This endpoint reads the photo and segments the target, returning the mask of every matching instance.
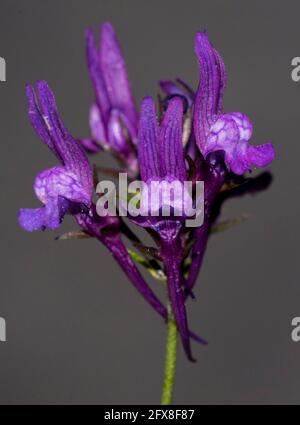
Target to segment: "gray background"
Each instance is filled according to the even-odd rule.
[[[116,28],[124,50],[135,95],[138,102],[144,95],[157,94],[157,79],[180,76],[195,87],[199,78],[193,50],[193,39],[196,31],[206,29],[226,62],[229,78],[225,101],[225,111],[243,111],[251,117],[255,126],[254,143],[272,140],[277,150],[277,159],[271,167],[275,180],[270,190],[254,197],[249,196],[226,204],[224,217],[235,217],[248,212],[249,220],[229,231],[212,237],[196,290],[197,302],[189,302],[190,326],[209,339],[209,347],[192,346],[198,363],[188,364],[180,347],[175,397],[175,403],[300,403],[300,345],[291,341],[291,319],[300,315],[299,248],[299,157],[300,151],[299,118],[300,85],[290,80],[291,58],[300,55],[300,1],[217,1],[73,0],[33,1],[0,0],[0,55],[7,59],[7,83],[0,83],[1,189],[1,258],[0,315],[7,320],[7,343],[0,343],[0,403],[111,403],[159,403],[164,359],[165,328],[161,321],[136,293],[104,248],[95,241],[54,242],[54,237],[61,232],[27,234],[17,227],[16,218],[18,207],[33,207],[38,205],[32,190],[33,179],[39,170],[55,165],[55,160],[36,136],[27,119],[24,84],[45,78],[55,91],[62,117],[74,135],[88,135],[88,109],[93,97],[84,57],[84,29],[90,25],[96,30],[101,22],[110,19]],[[75,228],[70,217],[62,229]],[[98,162],[106,165],[106,159],[97,158]]]

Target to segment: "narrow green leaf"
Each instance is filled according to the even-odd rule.
[[[245,221],[248,217],[247,215],[243,215],[243,216],[238,218],[226,220],[222,222],[220,222],[216,224],[211,228],[211,232],[209,233],[213,234],[221,232],[230,229],[236,225],[241,223]]]
[[[162,269],[159,266],[157,262],[155,268],[152,262],[148,260],[144,257],[136,252],[128,248],[128,252],[134,262],[143,266],[149,272],[151,276],[157,280],[162,281],[166,281],[166,276]]]

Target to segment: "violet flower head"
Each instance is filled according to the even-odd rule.
[[[160,81],[160,86],[166,97],[160,100],[160,110],[162,117],[158,119],[153,97],[144,97],[139,116],[134,102],[122,53],[111,24],[105,23],[101,28],[99,48],[90,29],[86,32],[88,68],[95,92],[95,101],[90,110],[91,138],[75,140],[66,129],[59,116],[54,96],[45,81],[38,82],[35,89],[28,85],[26,90],[31,123],[40,138],[56,156],[60,164],[38,174],[34,184],[34,192],[44,206],[34,209],[20,209],[18,222],[27,231],[57,229],[67,212],[75,217],[79,230],[67,233],[56,239],[95,238],[106,247],[135,288],[148,304],[168,325],[166,367],[164,392],[170,400],[176,362],[176,335],[180,335],[183,348],[189,360],[193,361],[190,339],[206,345],[205,340],[190,331],[187,318],[186,303],[194,295],[193,290],[201,268],[209,238],[223,223],[218,222],[223,203],[228,199],[258,189],[259,178],[247,178],[243,175],[253,167],[267,166],[276,157],[272,143],[251,147],[252,124],[247,116],[239,112],[224,113],[222,104],[226,81],[225,65],[220,55],[214,48],[205,32],[197,34],[195,47],[200,69],[200,83],[196,92],[180,79]],[[110,203],[103,190],[94,193],[101,172],[117,176],[120,171],[90,165],[85,151],[95,153],[103,149],[112,153],[122,165],[121,170],[131,177],[140,176],[141,181],[133,181],[118,198],[119,204],[115,211],[105,208],[106,214],[102,215],[98,209],[101,200]],[[167,305],[163,302],[141,273],[137,265],[144,267],[154,278],[167,284]],[[153,239],[155,246],[146,246],[135,232],[127,225],[121,208],[123,203],[127,206],[125,215],[134,223],[146,229]],[[122,238],[127,238],[133,249],[127,247]],[[200,195],[197,190],[199,182],[203,190]],[[134,192],[135,196],[128,201],[128,195]],[[187,219],[197,222],[192,227]],[[194,220],[201,214],[202,221]]]
[[[225,153],[225,161],[227,169],[240,176],[253,167],[264,167],[273,161],[275,154],[273,145],[269,143],[257,146],[253,146],[249,145],[249,141],[252,135],[252,125],[249,118],[245,114],[238,112],[226,113],[222,113],[222,107],[223,95],[226,83],[226,72],[224,63],[220,55],[215,49],[211,43],[206,32],[201,32],[196,35],[195,47],[200,69],[200,81],[196,97],[194,108],[194,131],[197,144],[203,156],[206,158],[209,153],[222,149]]]
[[[96,103],[92,105],[90,112],[90,124],[92,136],[94,140],[88,145],[85,140],[84,144],[93,151],[97,151],[97,143],[99,151],[101,145],[104,149],[108,149],[115,153],[133,169],[136,169],[134,146],[137,142],[138,116],[134,102],[128,78],[125,62],[118,42],[111,23],[104,23],[101,28],[101,37],[99,49],[97,48],[92,30],[86,30],[87,50],[87,61],[90,75],[94,88],[96,99]]]
[[[32,231],[58,228],[64,216],[68,212],[74,214],[84,211],[88,211],[91,205],[93,186],[92,170],[85,153],[80,145],[69,133],[59,117],[54,96],[46,82],[41,81],[37,83],[37,99],[35,95],[34,90],[30,85],[26,89],[29,111],[29,117],[33,127],[41,139],[55,155],[62,165],[41,172],[35,179],[34,190],[37,197],[45,206],[35,209],[21,209],[19,213],[19,223],[26,231]]]

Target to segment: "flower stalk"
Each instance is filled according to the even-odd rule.
[[[175,380],[176,369],[177,349],[177,329],[175,320],[172,313],[169,313],[167,328],[167,332],[166,353],[165,365],[163,385],[161,401],[161,405],[171,405],[173,400],[173,396]]]

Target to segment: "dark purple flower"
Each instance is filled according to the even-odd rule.
[[[222,106],[223,94],[226,83],[226,73],[224,63],[220,55],[214,48],[210,41],[206,32],[201,32],[196,35],[195,47],[200,69],[200,83],[197,91],[194,109],[194,131],[197,144],[203,156],[206,158],[209,153],[222,149],[225,153],[225,162],[229,170],[238,175],[242,175],[254,166],[261,167],[265,166],[272,162],[275,156],[274,146],[270,143],[257,146],[253,146],[249,145],[249,141],[252,135],[252,125],[249,119],[245,114],[238,112],[226,113],[222,113]]]
[[[93,33],[90,29],[86,31],[87,48],[87,59],[90,76],[93,83],[96,99],[96,103],[92,105],[90,113],[90,124],[92,136],[95,141],[92,145],[92,151],[96,151],[96,147],[95,142],[101,145],[104,149],[108,149],[115,153],[135,172],[137,166],[135,157],[134,146],[137,142],[138,115],[135,106],[129,82],[124,59],[122,55],[120,47],[111,24],[106,22],[101,28],[101,38],[99,50],[96,46]]]
[[[149,185],[153,182],[169,182],[176,181],[183,182],[187,180],[187,175],[182,141],[183,133],[182,129],[183,121],[183,103],[181,97],[176,96],[171,99],[160,127],[157,120],[153,98],[145,98],[142,104],[140,121],[138,153],[140,172],[143,181]],[[183,225],[184,216],[172,217],[154,217],[149,215],[144,222],[136,221],[142,226],[151,228],[159,235],[160,243],[160,255],[164,262],[168,283],[168,291],[172,309],[186,354],[192,360],[185,303],[184,284],[181,269],[184,245],[181,233]],[[163,196],[157,206],[157,210],[163,209],[164,204]],[[184,203],[184,198],[174,200],[177,203]]]
[[[42,81],[37,83],[37,99],[35,96],[34,89],[30,86],[26,87],[29,109],[29,115],[32,125],[43,142],[49,147],[62,164],[41,172],[36,178],[34,185],[34,190],[38,199],[45,205],[43,207],[35,209],[21,209],[19,213],[19,223],[25,230],[29,231],[42,230],[47,228],[52,229],[56,229],[60,224],[65,214],[69,212],[79,212],[90,208],[92,201],[93,181],[92,174],[92,170],[83,149],[77,141],[72,138],[59,117],[54,96],[46,82]]]

